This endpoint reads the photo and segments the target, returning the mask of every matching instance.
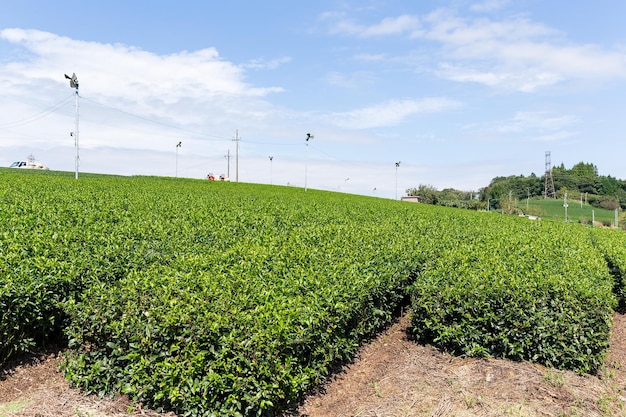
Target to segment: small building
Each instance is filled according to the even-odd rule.
[[[418,203],[420,202],[419,199],[421,197],[417,196],[405,196],[401,197],[401,200],[404,201],[416,203]]]

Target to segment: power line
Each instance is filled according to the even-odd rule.
[[[288,142],[287,143],[267,142],[257,141],[253,140],[249,140],[240,138],[240,141],[243,142],[253,144],[263,145],[284,146],[301,146],[300,144]]]
[[[222,136],[212,135],[202,132],[195,131],[156,120],[132,113],[121,109],[91,100],[87,98],[83,98],[83,100],[101,107],[105,108],[127,115],[141,120],[160,125],[170,128],[197,135],[205,137],[213,138],[217,140],[230,140],[232,139]]]
[[[74,95],[72,95],[67,97],[60,102],[40,112],[22,119],[11,122],[0,124],[0,128],[12,128],[17,127],[31,123],[48,116],[58,110],[64,105],[70,102]]]
[[[327,156],[334,160],[337,158],[331,154],[321,150],[319,147],[312,145],[311,148],[316,152],[320,154],[326,155]]]

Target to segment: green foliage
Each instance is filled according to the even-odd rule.
[[[619,207],[626,208],[626,181],[609,176],[599,176],[597,167],[590,163],[579,162],[569,170],[563,165],[552,167],[552,174],[555,190],[558,197],[562,198],[565,192],[569,193],[570,198],[578,198],[582,194],[590,205],[599,208],[613,209]],[[510,193],[512,199],[520,201],[527,198],[544,196],[545,177],[537,177],[534,173],[527,177],[523,175],[493,178],[489,185],[481,189],[481,201],[490,200],[493,208],[502,209],[506,200]]]
[[[621,231],[596,228],[589,230],[593,244],[595,245],[605,258],[610,271],[614,278],[614,292],[618,298],[619,306],[618,310],[623,313],[626,311],[626,234]]]
[[[71,306],[70,346],[79,350],[68,364],[67,371],[72,381],[93,391],[104,392],[119,390],[148,403],[183,413],[229,415],[257,415],[295,405],[301,394],[326,376],[334,363],[347,360],[354,352],[361,340],[390,322],[393,310],[402,299],[409,275],[403,262],[389,262],[400,254],[377,244],[388,229],[374,226],[366,234],[337,223],[308,225],[308,220],[295,229],[286,227],[279,236],[270,228],[260,230],[258,235],[223,236],[234,242],[222,251],[186,255],[171,267],[131,275],[114,286],[93,286],[78,303]]]
[[[481,201],[485,202],[489,201],[490,209],[497,209],[512,212],[512,207],[515,201],[521,200],[529,197],[538,196],[543,194],[543,179],[532,174],[527,177],[522,175],[518,176],[498,177],[494,178],[488,186],[481,189],[480,196]]]
[[[595,250],[583,229],[575,230],[557,223],[517,222],[507,217],[495,216],[479,218],[475,215],[471,220],[459,218],[458,222],[465,221],[456,231],[457,245],[439,254],[437,258],[426,264],[412,288],[413,330],[418,339],[432,343],[456,354],[504,357],[516,360],[529,360],[581,372],[595,372],[601,364],[607,347],[615,299],[612,293],[613,282],[601,254]]]
[[[623,299],[621,275],[610,274],[606,263],[622,268],[621,252],[611,252],[612,240],[601,233],[584,229],[424,205],[286,187],[146,177],[132,178],[86,175],[77,182],[69,174],[0,171],[0,365],[16,353],[29,351],[64,335],[71,349],[64,368],[69,379],[90,393],[123,392],[145,404],[187,415],[274,415],[297,404],[303,393],[322,382],[336,365],[351,359],[360,343],[390,323],[396,311],[411,299],[414,311],[413,328],[417,337],[457,353],[526,359],[593,373],[606,348],[615,293]]]
[[[476,194],[473,192],[462,191],[448,188],[441,191],[438,191],[434,186],[421,184],[418,188],[410,188],[406,190],[407,196],[418,196],[420,203],[467,209],[474,210],[479,210],[486,209],[486,204],[476,199]]]

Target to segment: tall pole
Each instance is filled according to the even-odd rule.
[[[314,136],[307,132],[307,136],[305,146],[305,187],[304,189],[306,193],[307,189],[307,185],[308,157],[308,146],[309,140],[314,138]]]
[[[182,146],[182,142],[180,140],[176,146],[176,171],[175,176],[178,177],[178,151],[181,146]]]
[[[270,164],[270,185],[273,185],[273,156],[269,156]]]
[[[398,167],[400,166],[401,162],[402,161],[399,161],[395,163],[396,171],[395,180],[395,198],[397,201],[398,194],[397,196],[398,180]]]
[[[230,180],[230,157],[231,159],[230,153],[230,149],[228,149],[227,153],[228,154],[224,157],[227,158],[227,176]]]
[[[568,206],[567,199],[567,193],[565,193],[564,196],[564,204],[563,204],[565,211],[565,222],[568,222],[568,217],[567,210]]]
[[[236,145],[235,167],[236,171],[236,182],[238,182],[238,156],[239,144],[238,129],[236,129],[236,135],[235,139]]]
[[[78,83],[76,83],[75,94],[75,109],[76,113],[75,120],[75,136],[74,134],[75,142],[75,179],[78,179],[79,165],[79,88]]]
[[[74,72],[71,77],[65,74],[66,79],[70,80],[70,87],[75,89],[75,128],[72,136],[74,137],[75,143],[75,179],[78,179],[79,159],[79,85],[76,74]]]

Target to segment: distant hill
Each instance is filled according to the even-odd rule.
[[[545,175],[539,176],[533,173],[528,176],[520,175],[493,178],[490,184],[476,192],[451,189],[438,190],[430,185],[421,185],[407,190],[407,195],[419,197],[422,203],[478,210],[494,210],[510,214],[528,214],[545,215],[549,218],[565,218],[563,201],[567,194],[572,213],[568,213],[569,221],[591,223],[592,217],[591,210],[595,210],[595,220],[607,225],[614,224],[615,209],[621,211],[626,209],[626,181],[610,176],[599,175],[597,166],[591,163],[581,162],[568,169],[562,164],[552,169],[552,177],[546,181]],[[524,202],[527,200],[533,204],[527,208]],[[581,199],[583,203],[583,208],[579,213]],[[541,202],[542,198],[548,201]]]
[[[562,164],[552,169],[552,181],[548,181],[547,188],[545,176],[536,176],[534,173],[527,177],[523,175],[494,178],[489,185],[480,191],[481,200],[490,199],[498,208],[510,198],[517,199],[522,199],[542,196],[563,199],[566,193],[570,199],[580,200],[581,196],[584,202],[594,207],[610,210],[626,208],[626,181],[609,176],[598,175],[598,169],[594,164],[581,162],[568,169]]]

